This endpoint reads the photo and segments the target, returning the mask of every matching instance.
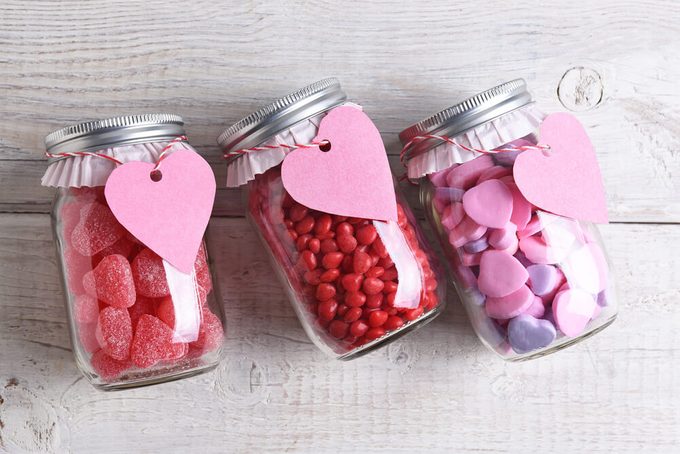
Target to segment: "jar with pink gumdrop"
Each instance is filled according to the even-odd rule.
[[[473,96],[411,126],[399,133],[403,146],[402,155],[409,179],[419,184],[419,196],[427,218],[440,240],[452,279],[477,334],[484,344],[506,360],[519,361],[540,357],[574,344],[601,331],[613,322],[618,314],[612,273],[602,240],[595,224],[538,207],[530,202],[518,185],[516,159],[523,153],[538,150],[543,153],[556,152],[540,142],[539,131],[546,116],[535,105],[524,81],[520,79],[505,83]],[[532,179],[523,175],[523,182]]]
[[[108,391],[149,385],[187,377],[213,369],[220,359],[225,330],[225,319],[207,248],[207,237],[200,245],[191,272],[181,272],[153,251],[120,224],[107,202],[103,189],[109,176],[118,165],[134,161],[154,163],[164,154],[168,156],[178,150],[195,151],[185,139],[183,118],[170,114],[147,114],[111,118],[76,124],[53,132],[44,138],[50,162],[41,184],[57,189],[52,211],[52,224],[62,282],[69,328],[77,367],[96,388]]]

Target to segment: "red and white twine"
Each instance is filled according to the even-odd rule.
[[[46,151],[44,155],[48,158],[77,157],[92,156],[105,159],[113,162],[117,165],[123,164],[123,162],[111,156],[97,152],[88,152],[82,151],[74,152],[52,153]],[[161,151],[155,166],[153,170],[157,170],[159,168],[162,161],[167,155],[170,150],[178,143],[187,140],[187,136],[181,135],[171,140]]]
[[[404,145],[400,153],[400,160],[405,167],[406,165],[405,157],[408,151],[414,144],[426,140],[439,140],[442,142],[448,143],[469,152],[473,152],[483,154],[494,154],[506,152],[519,151],[540,150],[545,151],[550,150],[550,146],[541,144],[533,145],[526,145],[509,148],[499,148],[492,150],[481,149],[473,147],[467,146],[449,137],[445,136],[433,135],[430,134],[426,135],[415,136]]]
[[[297,143],[291,144],[283,143],[279,143],[271,145],[265,145],[254,147],[235,150],[224,153],[224,157],[225,159],[253,152],[273,150],[278,149],[285,149],[289,151],[302,148],[311,148],[330,143],[328,140],[322,140],[320,141],[314,141],[307,143]]]

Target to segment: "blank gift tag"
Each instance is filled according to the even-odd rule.
[[[155,164],[136,161],[126,163],[116,168],[108,178],[105,188],[105,196],[111,210],[119,222],[138,239],[157,254],[182,272],[187,274],[192,272],[194,262],[209,220],[215,198],[216,186],[214,175],[210,166],[202,157],[193,151],[183,150],[173,153],[163,160],[159,169],[154,172]]]
[[[294,150],[285,157],[282,166],[282,180],[285,188],[295,201],[312,209],[332,214],[388,221],[397,221],[396,198],[390,168],[383,142],[377,129],[368,116],[358,109],[350,106],[342,106],[331,110],[321,121],[315,141],[327,141],[326,145]]]
[[[569,113],[556,113],[546,117],[540,127],[539,139],[541,144],[550,145],[550,151],[532,150],[522,152],[516,159],[513,172],[515,181],[520,191],[529,202],[541,209],[556,214],[580,220],[598,223],[608,223],[608,216],[604,188],[600,171],[593,146],[580,122]]]

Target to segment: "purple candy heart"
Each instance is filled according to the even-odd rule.
[[[597,304],[601,307],[605,307],[608,305],[606,293],[606,290],[603,290],[597,295],[596,300]]]
[[[463,248],[467,253],[473,254],[481,252],[487,249],[489,245],[485,236],[480,239],[466,243]]]
[[[559,278],[558,271],[554,266],[542,264],[537,264],[526,267],[529,274],[529,285],[535,295],[542,296],[547,294],[554,290]]]
[[[512,348],[516,353],[521,354],[545,347],[551,344],[556,337],[556,329],[549,321],[535,318],[530,315],[522,314],[512,319],[508,325],[508,340]]]

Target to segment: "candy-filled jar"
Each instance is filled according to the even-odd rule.
[[[573,344],[600,331],[613,322],[617,313],[613,279],[601,238],[595,224],[557,213],[572,196],[573,186],[578,179],[573,172],[586,172],[583,162],[566,163],[554,183],[548,182],[547,189],[536,190],[547,178],[545,173],[527,171],[528,153],[542,153],[544,158],[561,151],[543,144],[539,132],[543,133],[549,118],[537,109],[523,80],[513,80],[478,94],[415,124],[401,132],[402,156],[410,179],[418,183],[420,199],[429,221],[439,236],[453,281],[474,328],[483,343],[507,360],[518,361],[542,356]],[[564,113],[549,119],[552,130],[561,130],[551,125],[572,121]],[[595,159],[591,152],[596,175],[591,179],[594,187],[602,187]],[[546,200],[559,209],[550,210],[533,205],[527,198],[540,205]],[[569,147],[584,147],[581,143],[567,141]],[[572,210],[580,211],[586,203],[577,203]],[[561,183],[563,192],[550,196]],[[600,200],[606,216],[603,189]]]
[[[228,159],[227,186],[246,185],[247,214],[263,242],[290,301],[310,339],[324,352],[335,358],[348,360],[373,350],[432,320],[443,309],[445,286],[441,284],[438,267],[410,211],[398,193],[396,197],[397,220],[384,222],[371,218],[351,216],[312,208],[295,200],[286,188],[282,172],[282,163],[292,150],[311,143],[335,108],[361,108],[346,102],[346,96],[335,79],[326,79],[311,85],[276,101],[245,118],[223,132],[217,140]],[[383,146],[380,142],[391,197],[395,198],[394,188]],[[368,184],[364,181],[351,181],[349,175],[330,175],[340,179],[342,184]],[[315,150],[324,152],[326,143],[322,140]],[[337,193],[329,191],[325,197],[338,197]]]
[[[42,181],[43,185],[57,188],[52,214],[53,231],[64,290],[70,332],[77,365],[92,384],[99,389],[113,390],[154,384],[197,374],[214,368],[219,361],[225,326],[224,316],[205,241],[200,245],[190,272],[181,272],[123,227],[110,208],[104,189],[109,176],[119,165],[135,161],[155,164],[161,156],[170,156],[178,150],[196,152],[185,140],[182,117],[168,114],[149,114],[92,121],[63,128],[48,135],[45,140],[50,162]]]

